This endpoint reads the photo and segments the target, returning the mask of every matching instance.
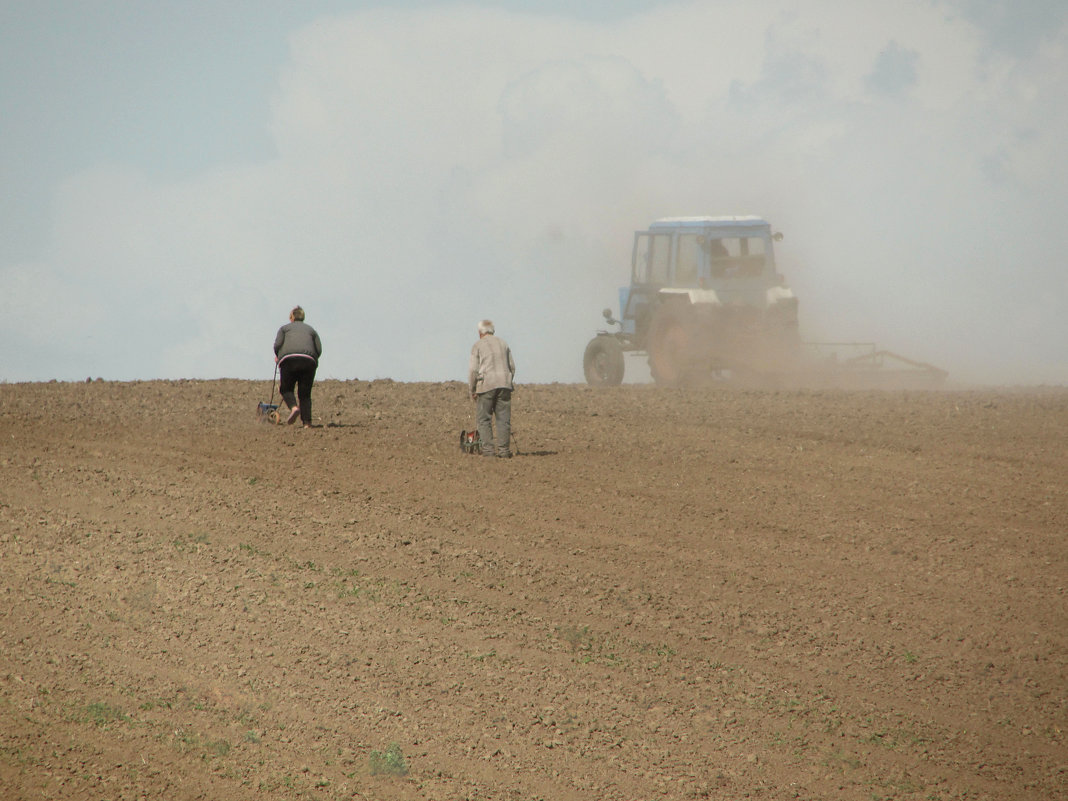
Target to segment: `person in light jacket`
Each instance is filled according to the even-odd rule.
[[[514,385],[515,364],[509,347],[505,341],[496,336],[493,322],[487,319],[479,322],[478,327],[479,338],[472,348],[469,361],[469,374],[468,381],[472,399],[476,401],[476,422],[483,456],[511,457],[510,403]],[[494,422],[496,429],[496,441],[494,437]]]
[[[274,344],[275,360],[279,368],[279,392],[290,409],[286,423],[293,424],[299,415],[304,428],[310,428],[312,419],[311,391],[322,350],[320,338],[316,330],[305,322],[305,311],[297,305],[291,312],[289,318],[290,322],[279,329]],[[297,391],[294,397],[294,386]]]

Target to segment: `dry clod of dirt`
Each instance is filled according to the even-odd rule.
[[[457,433],[473,424],[464,385],[325,380],[315,387],[312,430],[256,422],[263,383],[224,380],[0,384],[0,798],[7,799],[577,799],[1068,799],[1068,608],[1068,389],[921,392],[701,389],[535,385],[519,387],[514,400],[517,458],[487,460],[461,454]]]

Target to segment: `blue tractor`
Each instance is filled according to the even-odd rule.
[[[610,308],[603,311],[606,322],[618,330],[599,332],[587,345],[584,356],[585,380],[592,386],[617,385],[623,381],[626,352],[646,353],[653,379],[659,384],[682,385],[718,374],[763,375],[790,370],[800,355],[797,299],[776,270],[773,243],[782,239],[765,220],[754,216],[664,218],[635,233],[630,286],[620,289],[621,319],[615,319]]]

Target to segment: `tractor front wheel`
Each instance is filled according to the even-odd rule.
[[[596,337],[589,342],[585,350],[583,361],[585,378],[590,386],[615,386],[621,384],[623,378],[625,366],[623,349],[621,345],[613,336],[602,335]]]

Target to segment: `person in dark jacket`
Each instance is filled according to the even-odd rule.
[[[297,305],[291,312],[289,318],[290,322],[279,329],[274,344],[275,360],[278,365],[280,374],[279,385],[280,394],[290,409],[286,423],[293,424],[299,415],[304,428],[311,428],[311,392],[322,348],[320,338],[315,329],[305,323],[305,311]],[[294,397],[294,386],[297,391]]]

